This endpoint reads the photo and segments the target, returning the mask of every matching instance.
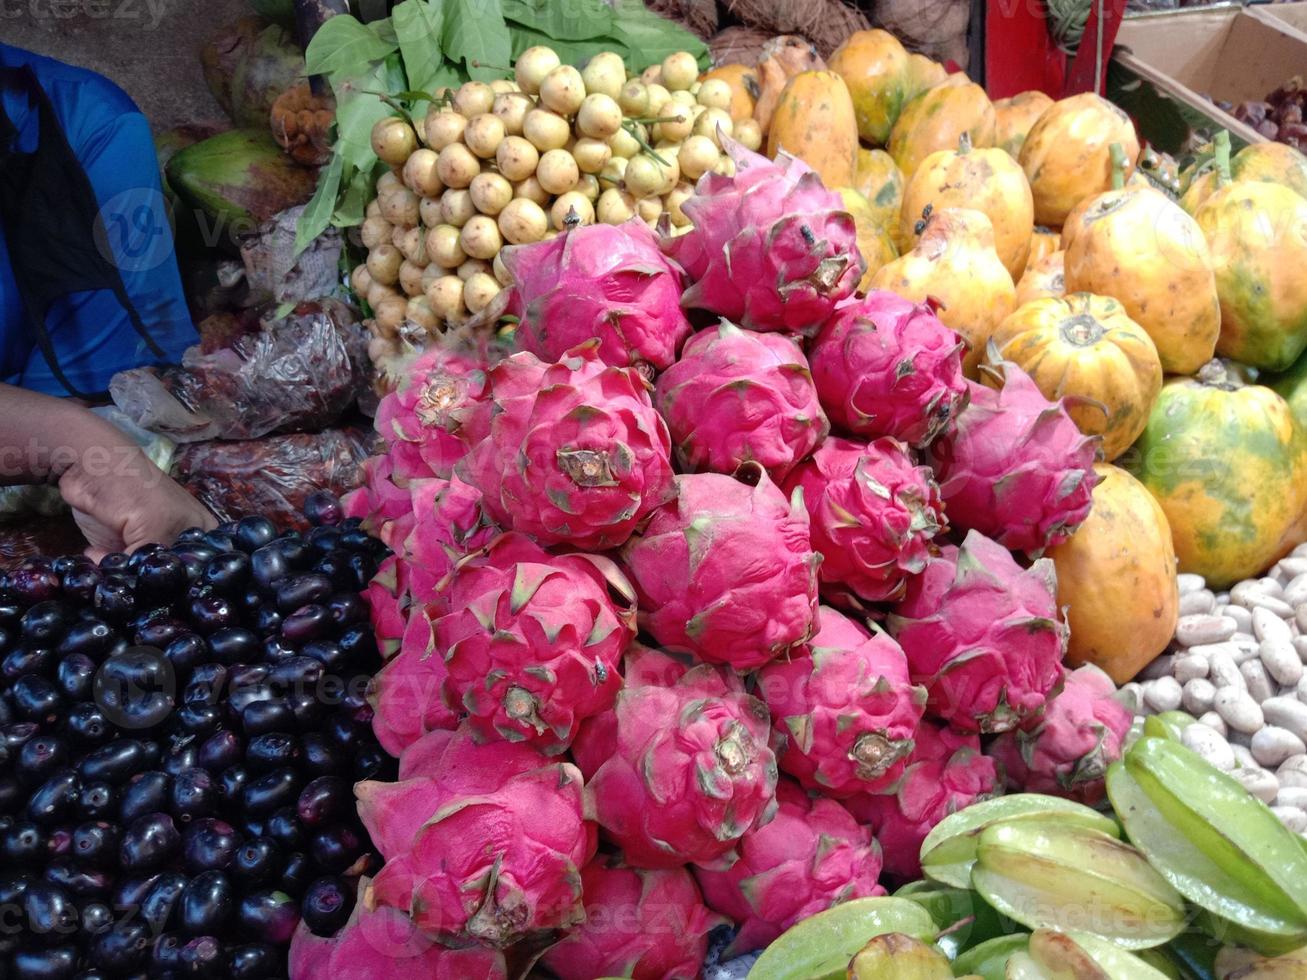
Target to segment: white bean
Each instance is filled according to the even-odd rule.
[[[1182,594],[1201,590],[1205,589],[1206,585],[1204,577],[1193,573],[1181,573],[1177,575],[1177,583],[1179,591]]]
[[[1120,686],[1115,695],[1115,699],[1132,714],[1136,714],[1140,712],[1143,704],[1142,687],[1140,683],[1132,681]]]
[[[1249,610],[1240,606],[1227,604],[1217,607],[1216,614],[1234,619],[1238,626],[1239,632],[1250,633],[1252,628],[1252,615]]]
[[[1307,754],[1292,756],[1284,761],[1277,769],[1277,777],[1283,786],[1294,786],[1307,787]]]
[[[1200,716],[1197,720],[1197,723],[1207,726],[1218,732],[1223,737],[1228,736],[1228,729],[1223,719],[1214,711],[1208,711]]]
[[[1297,558],[1307,558],[1307,543],[1303,543],[1295,547],[1291,555]]]
[[[1180,707],[1182,699],[1182,692],[1181,685],[1172,677],[1162,677],[1148,682],[1144,686],[1144,701],[1152,710],[1158,713],[1174,710]]]
[[[1256,580],[1262,591],[1271,596],[1278,598],[1282,597],[1283,589],[1282,584],[1273,576],[1268,575]]]
[[[1275,802],[1279,805],[1303,808],[1307,808],[1307,787],[1287,786],[1281,788]]]
[[[1238,624],[1232,618],[1207,614],[1199,614],[1178,618],[1175,634],[1176,641],[1184,646],[1222,642],[1234,636],[1238,629]]]
[[[1164,677],[1173,676],[1173,665],[1174,655],[1169,653],[1165,653],[1158,656],[1141,670],[1138,676],[1142,681],[1154,680]]]
[[[1209,657],[1209,678],[1216,687],[1235,686],[1242,688],[1247,686],[1232,655],[1224,650],[1219,650],[1212,653]]]
[[[1183,684],[1197,678],[1204,678],[1208,675],[1209,666],[1207,658],[1199,654],[1188,653],[1175,656],[1172,666],[1172,673],[1176,680]]]
[[[1293,642],[1293,646],[1298,653],[1301,660],[1307,665],[1307,635],[1294,636]]]
[[[1252,618],[1253,635],[1260,641],[1277,640],[1291,643],[1293,634],[1289,624],[1282,618],[1264,608],[1253,609]]]
[[[1257,657],[1259,649],[1258,641],[1248,633],[1238,633],[1228,641],[1232,650],[1232,655],[1237,665]]]
[[[1244,745],[1238,744],[1231,742],[1231,749],[1234,754],[1238,768],[1247,769],[1261,769],[1260,765],[1252,755],[1250,750]]]
[[[1267,723],[1286,729],[1307,743],[1307,705],[1293,697],[1277,696],[1266,700],[1262,705],[1263,714]]]
[[[1213,709],[1217,690],[1211,682],[1204,678],[1194,678],[1184,684],[1182,692],[1182,703],[1186,711],[1192,715],[1197,716]],[[1237,693],[1242,693],[1236,688],[1222,688]]]
[[[1219,591],[1215,593],[1215,597],[1218,607],[1229,604],[1231,600],[1230,597],[1230,592],[1228,591]]]
[[[1193,592],[1181,594],[1178,607],[1180,615],[1186,615],[1211,613],[1216,609],[1214,596],[1206,589]]]
[[[1231,687],[1227,687],[1215,692],[1211,706],[1226,722],[1230,729],[1251,735],[1260,730],[1265,723],[1262,709],[1247,692]]]
[[[1279,782],[1274,774],[1259,768],[1240,768],[1233,771],[1230,775],[1243,786],[1250,794],[1267,804],[1272,804],[1280,790]]]
[[[1276,640],[1267,640],[1262,642],[1259,648],[1259,656],[1269,675],[1282,685],[1289,686],[1297,685],[1303,675],[1304,669],[1303,664],[1291,640],[1286,641]]]
[[[1307,601],[1307,573],[1299,573],[1285,587],[1283,598],[1288,603],[1296,607]]]
[[[1295,615],[1295,619],[1300,631],[1307,632],[1307,602],[1297,604]]]
[[[1182,734],[1182,743],[1201,756],[1214,767],[1227,772],[1235,768],[1235,757],[1227,740],[1213,729],[1203,724],[1194,724],[1185,728]]]
[[[1307,812],[1296,807],[1276,806],[1269,807],[1286,828],[1296,833],[1307,831]]]
[[[1245,594],[1245,602],[1237,603],[1250,609],[1257,608],[1264,608],[1283,618],[1290,618],[1294,613],[1293,607],[1279,598],[1258,590]]]
[[[1307,558],[1295,557],[1286,557],[1279,562],[1276,567],[1289,575],[1290,579],[1299,577],[1307,574]]]
[[[1250,747],[1253,756],[1260,765],[1267,767],[1277,766],[1292,755],[1307,753],[1307,745],[1297,736],[1283,727],[1267,725],[1252,736]]]
[[[1255,658],[1242,663],[1239,667],[1240,671],[1244,678],[1249,693],[1257,703],[1261,703],[1267,699],[1274,696],[1276,692],[1261,661]]]

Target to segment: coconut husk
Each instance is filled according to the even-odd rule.
[[[896,35],[908,49],[941,61],[951,59],[965,70],[968,59],[967,36],[970,18],[970,0],[877,0],[875,15],[877,25]]]
[[[708,41],[714,65],[737,64],[756,66],[762,58],[763,49],[774,35],[770,32],[756,28],[736,25],[722,29]]]
[[[717,31],[719,20],[716,0],[646,0],[647,8],[670,20],[676,21],[701,38],[707,40]]]
[[[728,11],[743,23],[776,34],[800,34],[812,40],[823,57],[827,57],[854,32],[868,28],[872,25],[863,12],[841,0],[725,0]]]

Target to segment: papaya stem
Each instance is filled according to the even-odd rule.
[[[1225,186],[1231,182],[1230,139],[1228,131],[1222,130],[1215,135],[1214,142],[1214,158],[1217,175],[1217,186]]]
[[[1125,168],[1129,164],[1123,146],[1118,142],[1113,142],[1109,149],[1112,169],[1111,178],[1112,189],[1117,190],[1125,187]]]
[[[964,156],[970,153],[973,147],[972,140],[970,133],[964,131],[959,138],[958,149],[958,154]]]

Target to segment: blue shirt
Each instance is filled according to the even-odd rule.
[[[198,339],[185,302],[150,129],[145,117],[122,90],[100,75],[0,43],[0,67],[31,66],[93,188],[104,218],[105,240],[99,247],[111,253],[127,292],[156,343],[175,361]],[[138,335],[116,297],[107,289],[70,294],[53,302],[45,321],[61,367],[71,383],[82,391],[104,391],[113,373],[159,360]],[[0,381],[53,395],[67,394],[38,349],[15,283],[5,237],[0,233]],[[0,103],[19,134],[16,150],[34,152],[39,138],[38,111],[24,93],[0,88]]]

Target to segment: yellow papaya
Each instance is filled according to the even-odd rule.
[[[797,74],[787,82],[772,117],[767,142],[767,155],[774,158],[782,149],[803,160],[820,175],[827,188],[849,187],[853,181],[858,142],[856,117],[847,86],[839,75],[829,71],[811,71]]]
[[[902,109],[908,68],[908,54],[896,37],[883,29],[856,31],[846,39],[829,59],[828,67],[844,79],[853,101],[860,139],[882,147]]]
[[[967,133],[974,148],[993,147],[995,135],[995,116],[993,106],[983,89],[959,72],[908,102],[892,129],[888,149],[907,181],[923,160],[933,152],[956,148],[962,135]]]
[[[1019,157],[1019,153],[1029,131],[1040,116],[1052,105],[1054,100],[1042,91],[1030,90],[1008,98],[994,101],[996,121],[995,146],[1007,151],[1014,159]]]
[[[756,72],[752,67],[742,64],[734,63],[719,66],[701,75],[701,81],[716,79],[724,81],[731,87],[731,102],[728,110],[734,123],[753,117],[755,107],[760,91],[760,83]]]
[[[874,207],[863,194],[852,188],[840,188],[840,193],[846,210],[854,217],[858,248],[868,267],[859,284],[859,291],[867,291],[874,275],[884,266],[898,257],[898,253],[891,237],[883,224],[879,220]]]
[[[892,237],[897,226],[902,205],[904,189],[903,176],[889,154],[883,150],[858,148],[854,182],[853,187],[866,198],[878,222]]]
[[[1029,265],[1016,285],[1016,303],[1017,309],[1036,299],[1065,296],[1064,267],[1065,252],[1058,251],[1049,254]]]

